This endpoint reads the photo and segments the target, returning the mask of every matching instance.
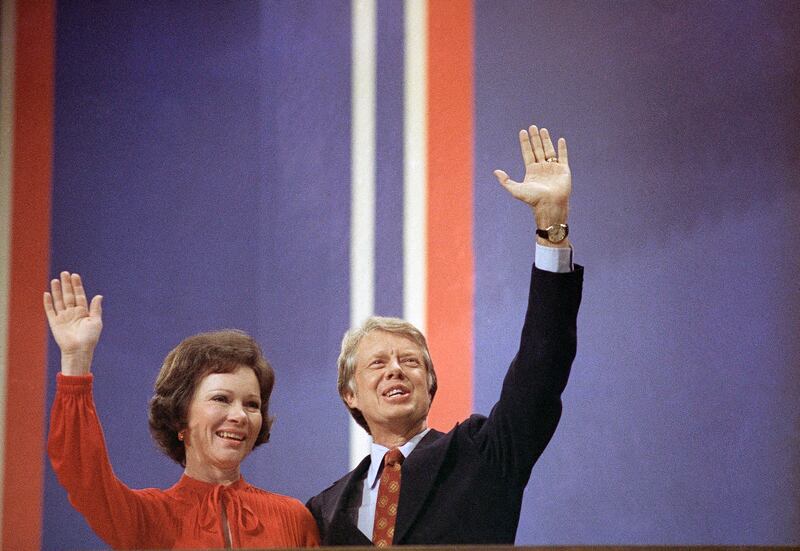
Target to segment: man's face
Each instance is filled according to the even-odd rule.
[[[413,340],[398,334],[375,330],[363,337],[356,351],[356,364],[354,377],[355,393],[344,396],[348,405],[361,411],[369,426],[374,440],[380,444],[386,441],[394,445],[398,439],[411,438],[426,427],[426,420],[431,401],[428,385],[428,375],[422,350]]]

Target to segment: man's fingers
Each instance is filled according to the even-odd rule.
[[[530,140],[533,146],[534,155],[537,162],[545,162],[545,155],[539,130],[536,125],[530,125],[529,130]]]
[[[549,132],[546,128],[542,128],[539,133],[541,138],[544,154],[544,160],[552,159],[556,159],[556,153],[552,141],[550,137]]]
[[[81,306],[88,309],[87,298],[83,287],[81,278],[79,274],[72,274],[71,279],[72,287],[74,292],[75,302],[77,306]]]
[[[90,317],[97,317],[102,318],[102,303],[103,295],[97,295],[92,299],[89,311]]]
[[[568,157],[566,140],[563,138],[558,139],[558,153],[559,161],[558,159],[559,164],[563,164],[568,165]]]
[[[75,306],[75,298],[72,286],[71,278],[69,272],[64,271],[60,273],[61,286],[64,304],[67,308]]]
[[[520,192],[520,187],[522,184],[511,179],[508,176],[504,171],[500,170],[495,170],[494,173],[499,183],[515,198],[524,200]]]
[[[503,171],[498,169],[494,171],[494,174],[500,184],[507,188],[511,185],[517,183],[510,179],[508,175]]]
[[[528,134],[525,130],[520,130],[519,135],[520,146],[524,163],[526,167],[531,164],[535,163],[535,159],[533,151],[530,138]]]

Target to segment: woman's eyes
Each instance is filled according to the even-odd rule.
[[[261,403],[257,401],[249,401],[245,402],[244,406],[248,408],[256,410],[260,410],[261,406]],[[230,402],[229,398],[224,395],[214,395],[210,400],[226,404]]]

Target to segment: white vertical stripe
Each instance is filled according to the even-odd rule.
[[[404,317],[424,333],[426,328],[426,286],[427,184],[427,0],[407,0],[405,4],[405,45],[404,136],[404,297]]]
[[[351,89],[352,98],[351,115],[351,187],[350,300],[350,327],[358,325],[374,313],[375,259],[375,148],[376,82],[376,0],[352,0],[352,66]],[[370,440],[366,432],[351,419],[349,433],[350,464],[352,469],[369,452]]]
[[[3,0],[0,15],[2,26],[0,33],[0,527],[3,527],[4,477],[4,467],[7,448],[5,444],[7,375],[7,355],[10,260],[11,216],[11,196],[13,161],[14,93],[15,31],[15,0]]]

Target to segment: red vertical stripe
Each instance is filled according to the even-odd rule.
[[[439,381],[440,389],[429,416],[430,425],[447,430],[472,412],[474,262],[472,243],[473,197],[473,13],[472,0],[431,0],[428,9],[428,202],[427,316],[426,330]]]
[[[11,200],[11,229],[6,427],[2,549],[38,549],[41,543],[46,361],[46,327],[41,304],[49,267],[49,242],[54,94],[54,36],[55,14],[53,0],[17,1],[14,109],[14,139]]]

